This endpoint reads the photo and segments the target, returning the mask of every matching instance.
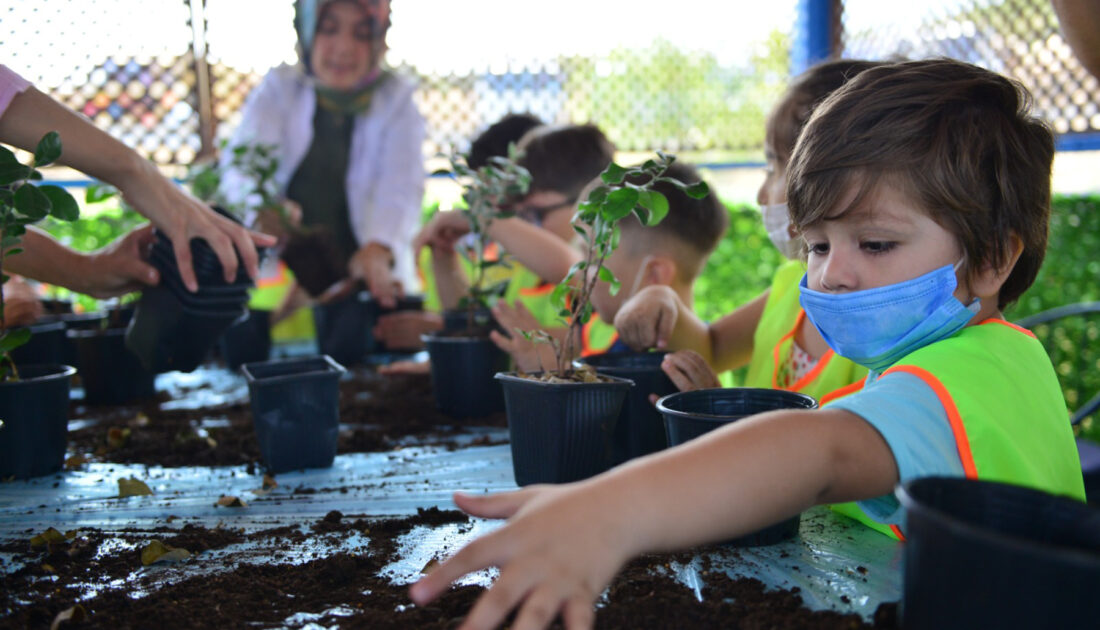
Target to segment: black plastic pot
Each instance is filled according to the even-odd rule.
[[[618,416],[632,381],[608,376],[609,382],[553,384],[520,377],[513,373],[501,373],[496,376],[503,386],[509,430],[515,480],[520,486],[538,483],[564,483],[584,479],[608,470],[614,463],[612,441]]]
[[[677,446],[711,431],[748,416],[777,409],[815,409],[819,406],[815,399],[804,394],[782,390],[743,388],[716,388],[673,393],[658,400],[657,408],[664,418],[669,447]],[[800,516],[796,516],[757,531],[725,542],[732,546],[755,546],[773,544],[795,536],[799,530]]]
[[[13,350],[10,355],[17,366],[28,365],[63,364],[68,357],[66,343],[66,324],[62,321],[49,321],[32,324],[29,328],[31,332],[31,336],[25,344]]]
[[[170,289],[158,286],[144,291],[134,316],[126,332],[126,346],[136,355],[147,370],[157,373],[174,370],[190,372],[200,365],[212,346],[229,326],[247,316],[247,310],[242,306],[232,310],[200,309],[184,305]]]
[[[464,331],[469,328],[469,315],[467,310],[463,309],[456,309],[443,311],[443,332],[453,332]],[[474,309],[473,318],[473,323],[475,328],[483,328],[487,329],[495,327],[496,323],[490,310],[486,308]]]
[[[79,374],[79,361],[75,345],[68,333],[75,330],[97,330],[105,328],[106,316],[104,312],[97,312],[71,313],[66,313],[47,315],[40,318],[39,322],[61,322],[65,325],[66,335],[64,342],[64,355],[63,364],[76,366]]]
[[[404,310],[422,310],[423,300],[421,296],[407,296],[399,298],[395,309],[382,309],[368,291],[358,291],[340,300],[315,306],[313,310],[318,353],[328,355],[343,365],[351,365],[363,363],[367,354],[376,352],[395,351],[399,349],[388,349],[374,340],[373,329],[380,314]]]
[[[635,384],[629,392],[616,425],[613,449],[616,464],[667,448],[668,442],[663,420],[661,415],[649,400],[650,395],[655,394],[660,397],[677,392],[677,388],[659,366],[667,352],[648,353],[610,353],[591,356],[581,360],[596,369],[597,373],[629,379]]]
[[[444,336],[439,333],[421,336],[430,357],[432,385],[437,408],[445,414],[454,418],[482,417],[505,410],[504,397],[501,385],[493,376],[508,369],[509,357],[488,338]]]
[[[76,369],[65,365],[27,365],[19,367],[21,380],[0,383],[0,480],[12,477],[23,479],[44,475],[60,470],[63,464],[67,443],[70,381]]]
[[[244,364],[241,369],[248,383],[253,422],[264,463],[270,472],[275,473],[308,468],[330,467],[336,454],[339,418],[339,379],[345,369],[326,355]]]
[[[907,513],[902,610],[902,627],[907,629],[1006,628],[1095,628],[1100,620],[1100,600],[1095,592],[1100,582],[1100,510],[1078,501],[1019,486],[958,478],[923,478],[900,485],[897,494]]]
[[[271,336],[271,310],[250,310],[247,318],[227,328],[220,340],[220,350],[227,367],[233,370],[238,369],[242,364],[267,361],[270,357],[272,341]]]
[[[125,329],[108,329],[104,330],[70,330],[67,334],[77,353],[80,376],[85,395],[84,399],[87,404],[123,404],[136,400],[152,397],[155,393],[155,373],[146,369],[135,355],[125,347]]]

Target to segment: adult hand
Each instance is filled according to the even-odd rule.
[[[708,389],[722,387],[715,372],[699,354],[690,350],[683,350],[666,355],[662,362],[661,367],[680,391],[690,391],[700,389]]]
[[[414,349],[424,347],[420,335],[441,330],[443,326],[442,318],[439,314],[423,311],[399,311],[380,316],[373,330],[374,338],[384,343],[390,348]]]
[[[279,245],[285,244],[290,234],[290,228],[300,225],[302,214],[301,205],[294,201],[287,199],[282,202],[282,208],[266,208],[259,210],[256,215],[253,227],[261,232],[275,237]]]
[[[145,216],[171,240],[182,280],[189,291],[197,291],[198,285],[192,265],[190,242],[192,238],[202,238],[212,247],[222,266],[226,282],[232,282],[238,270],[238,253],[250,277],[258,278],[258,261],[257,246],[272,246],[277,241],[274,237],[256,232],[251,232],[242,226],[220,215],[159,173],[151,162],[143,161],[136,172],[116,183],[128,203]]]
[[[462,236],[470,231],[469,222],[461,211],[437,212],[421,229],[413,241],[413,252],[419,252],[424,246],[429,246],[435,249],[440,247],[444,251],[453,250],[455,242]]]
[[[654,348],[664,348],[674,330],[679,313],[678,298],[672,288],[664,285],[653,285],[641,289],[621,306],[614,320],[614,325],[622,340],[631,348],[638,351]]]
[[[599,487],[582,483],[556,486],[534,486],[515,492],[484,496],[474,496],[456,493],[454,499],[459,508],[473,516],[511,519],[505,526],[470,543],[410,588],[410,596],[417,605],[425,605],[438,597],[456,580],[465,574],[492,566],[500,567],[500,575],[489,589],[481,595],[459,630],[492,628],[501,624],[511,610],[519,609],[512,629],[523,630],[548,627],[560,613],[567,630],[591,628],[594,622],[594,602],[606,585],[633,553],[631,536],[624,535],[623,512],[609,508],[615,497],[605,497]]]
[[[516,302],[514,306],[510,306],[501,299],[492,309],[493,316],[506,333],[495,330],[490,331],[490,339],[502,350],[510,354],[517,370],[525,372],[541,371],[555,368],[556,358],[553,349],[548,343],[536,343],[525,338],[517,330],[528,331],[536,330],[541,327],[539,323],[522,302]]]
[[[81,276],[72,288],[77,291],[101,299],[123,295],[158,283],[160,278],[158,270],[147,262],[151,248],[155,240],[152,223],[133,230],[99,250],[87,255],[86,264],[80,266],[79,272]]]
[[[359,248],[348,262],[349,280],[363,280],[371,294],[383,308],[396,308],[397,298],[401,292],[401,287],[394,277],[392,270],[394,262],[392,253],[388,247],[376,242],[371,242]]]
[[[14,328],[33,324],[44,312],[44,308],[40,299],[28,284],[18,278],[10,278],[2,287],[4,302],[4,323],[7,328]]]

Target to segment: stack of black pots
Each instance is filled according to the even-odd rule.
[[[154,372],[177,371],[192,371],[202,363],[211,347],[229,326],[247,316],[248,289],[253,285],[243,265],[239,264],[236,277],[228,284],[224,279],[223,269],[214,251],[205,241],[194,239],[190,243],[193,265],[199,287],[196,292],[191,292],[184,286],[175,257],[171,241],[161,231],[156,231],[156,241],[152,249],[152,263],[161,273],[160,285],[145,290],[126,335],[126,344],[139,358],[144,366]]]

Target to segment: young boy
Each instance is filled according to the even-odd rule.
[[[789,169],[788,198],[792,219],[810,248],[802,291],[804,309],[835,351],[871,369],[865,388],[818,411],[771,411],[730,425],[680,447],[634,461],[588,481],[478,498],[456,494],[458,506],[481,517],[512,517],[507,525],[470,544],[410,589],[418,605],[431,601],[460,576],[489,565],[501,567],[500,577],[472,610],[463,628],[491,627],[517,607],[516,627],[544,627],[560,613],[569,628],[592,626],[594,600],[621,565],[637,553],[675,549],[744,534],[821,503],[856,501],[877,520],[903,527],[904,516],[890,492],[898,482],[927,475],[954,475],[1010,482],[1083,498],[1080,466],[1055,373],[1041,345],[1028,333],[1005,322],[1000,311],[1031,285],[1045,253],[1053,144],[1050,130],[1030,115],[1029,97],[1018,84],[978,67],[949,59],[894,64],[866,70],[832,95],[815,112],[799,140]]]
[[[632,214],[620,221],[620,246],[603,263],[621,283],[621,290],[613,296],[607,283],[599,282],[593,292],[592,301],[595,311],[591,321],[582,329],[581,350],[583,357],[603,352],[629,350],[618,338],[613,327],[602,323],[613,321],[621,305],[644,288],[651,286],[663,286],[690,308],[693,303],[694,282],[728,226],[728,212],[713,191],[701,199],[694,199],[665,182],[658,182],[652,186],[669,200],[669,214],[655,227],[646,227]],[[510,353],[519,369],[533,371],[554,365],[552,349],[544,344],[535,345],[513,332],[517,328],[524,330],[537,329],[537,323],[521,304],[514,307],[499,303],[494,309],[494,314],[508,335],[493,331],[491,336],[498,346]],[[674,162],[664,175],[691,184],[701,180],[695,168],[683,162]],[[581,259],[575,253],[569,264]]]

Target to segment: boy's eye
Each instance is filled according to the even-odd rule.
[[[823,255],[828,253],[829,249],[828,243],[824,242],[807,242],[806,245],[808,253],[818,255]]]
[[[893,249],[897,244],[896,242],[882,241],[868,241],[861,243],[861,247],[870,254],[880,254],[885,253]]]

